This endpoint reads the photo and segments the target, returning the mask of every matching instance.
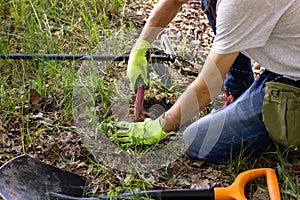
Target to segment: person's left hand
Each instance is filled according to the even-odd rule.
[[[125,143],[129,144],[140,145],[144,144],[149,145],[154,144],[158,142],[168,134],[162,130],[162,128],[160,124],[159,119],[153,120],[152,121],[149,117],[143,122],[132,123],[128,122],[119,122],[117,125],[117,140],[121,143]]]
[[[146,55],[147,51],[151,45],[145,40],[138,40],[131,51],[128,62],[127,75],[130,81],[131,89],[135,92],[138,86],[137,83],[139,78],[143,79],[142,80],[142,82],[146,87],[148,84],[148,78],[147,63]]]

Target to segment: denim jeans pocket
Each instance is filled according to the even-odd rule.
[[[284,145],[289,146],[300,145],[300,88],[286,84],[277,82],[266,82],[266,91],[265,95],[262,109],[263,121],[271,137],[274,141]]]

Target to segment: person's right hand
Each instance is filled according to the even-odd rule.
[[[127,75],[130,80],[131,90],[134,91],[137,89],[137,81],[140,76],[147,87],[148,82],[147,71],[147,62],[146,55],[147,51],[150,46],[150,44],[145,40],[138,40],[134,46],[130,54],[129,58],[127,71]]]
[[[159,120],[159,118],[155,120],[149,119],[151,118],[146,118],[144,122],[138,122],[134,123],[126,122],[120,122],[116,125],[118,129],[116,134],[117,136],[117,140],[121,143],[131,145],[151,145],[156,143],[163,139],[163,138],[170,133],[168,133],[164,131],[163,130]]]

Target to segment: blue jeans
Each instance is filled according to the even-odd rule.
[[[243,94],[235,101],[231,104],[207,115],[190,125],[185,131],[183,136],[187,148],[186,153],[190,156],[194,158],[216,163],[222,162],[234,158],[239,155],[248,155],[251,153],[265,150],[270,144],[273,144],[272,140],[269,138],[268,133],[262,120],[262,106],[265,93],[265,83],[282,77],[282,75],[278,75],[266,70],[265,70]]]
[[[252,70],[251,59],[250,59],[243,54],[241,52],[236,59],[226,77],[224,83],[224,89],[238,96],[242,94],[246,89],[250,87],[254,80],[253,72]],[[208,9],[205,13],[214,32],[216,35],[216,22],[215,17],[212,10]],[[202,0],[202,9],[204,10],[207,5],[208,5],[209,1],[210,0]]]

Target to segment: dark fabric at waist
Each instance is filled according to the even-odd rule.
[[[282,76],[283,77],[276,77],[274,80],[274,82],[278,82],[294,86],[300,88],[300,80],[296,81]]]

